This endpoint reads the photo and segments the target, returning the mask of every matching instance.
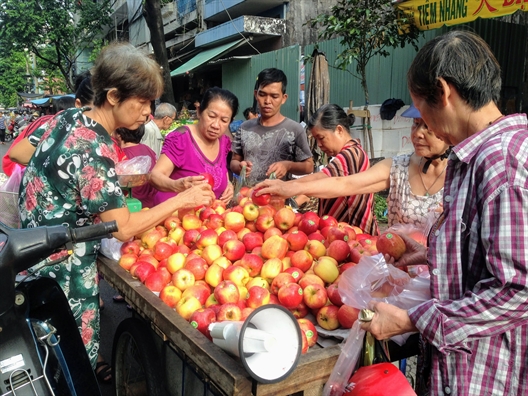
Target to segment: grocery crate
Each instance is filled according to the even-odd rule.
[[[0,221],[7,226],[13,228],[20,228],[20,220],[18,204],[18,200],[19,194],[12,192],[0,191]]]

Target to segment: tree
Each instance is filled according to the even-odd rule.
[[[164,92],[160,98],[161,102],[167,102],[174,105],[175,101],[171,78],[170,74],[170,70],[165,42],[163,26],[163,20],[161,12],[161,7],[160,0],[145,0],[144,9],[144,16],[151,35],[151,44],[153,48],[155,57],[157,61],[162,68],[164,83]]]
[[[78,57],[85,51],[89,52],[94,42],[101,36],[103,27],[111,24],[110,14],[111,9],[109,0],[98,1],[84,0],[4,0],[0,10],[0,41],[4,47],[10,46],[20,51],[27,49],[48,66],[44,69],[58,70],[69,90],[74,91],[75,63]]]
[[[19,99],[17,92],[23,92],[27,81],[24,77],[26,73],[26,66],[24,54],[23,52],[18,52],[10,51],[0,45],[0,52],[2,55],[0,58],[0,106],[6,107],[17,107]]]
[[[407,44],[411,44],[416,50],[420,32],[415,25],[413,15],[407,15],[396,7],[391,0],[339,0],[336,5],[332,7],[329,14],[322,14],[306,22],[313,28],[320,28],[319,39],[327,40],[338,36],[345,50],[338,55],[335,67],[349,72],[355,77],[360,79],[365,98],[365,110],[368,110],[369,98],[366,70],[369,61],[376,56],[386,57],[390,55],[388,48],[403,47]],[[373,156],[371,128],[367,128],[372,155]],[[355,62],[355,74],[347,68]]]

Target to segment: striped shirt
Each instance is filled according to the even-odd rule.
[[[345,222],[351,225],[357,226],[370,235],[378,235],[378,229],[373,212],[373,194],[365,194],[331,199],[320,199],[319,208],[319,216],[328,215],[335,217],[340,222]],[[352,140],[350,144],[345,145],[339,154],[336,155],[322,171],[326,175],[330,177],[346,176],[367,170],[370,166],[369,158],[357,140]]]
[[[447,170],[444,191],[444,213],[430,235],[428,258],[431,269],[431,294],[433,299],[409,311],[410,318],[432,347],[430,390],[432,395],[528,395],[528,144],[528,122],[525,115],[510,115],[483,131],[466,139],[454,148]]]

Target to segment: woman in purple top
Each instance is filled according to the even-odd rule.
[[[140,156],[147,156],[151,158],[150,172],[156,164],[156,154],[150,147],[140,142],[145,132],[145,126],[143,125],[136,130],[130,130],[126,128],[118,128],[115,132],[116,137],[119,142],[122,149],[126,155],[127,159],[131,159]],[[144,185],[132,188],[132,196],[141,202],[143,208],[152,208],[154,205],[154,197],[157,191],[151,184],[147,183]]]
[[[151,174],[151,183],[158,191],[154,198],[154,204],[160,203],[192,186],[195,182],[204,181],[200,173],[208,173],[212,175],[214,180],[213,191],[216,197],[227,204],[232,199],[234,190],[228,176],[227,159],[231,145],[230,140],[225,134],[238,110],[238,100],[235,95],[226,90],[215,87],[206,91],[200,105],[198,116],[198,123],[181,127],[167,135],[159,158]]]

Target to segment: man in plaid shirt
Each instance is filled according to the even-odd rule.
[[[427,250],[405,237],[407,252],[395,265],[429,262],[431,277],[431,300],[407,311],[382,303],[373,303],[371,307],[376,313],[372,322],[361,325],[380,339],[411,331],[419,331],[429,350],[427,364],[431,372],[417,379],[424,386],[418,393],[436,395],[528,395],[528,121],[525,114],[503,115],[497,107],[501,88],[500,67],[486,43],[472,32],[452,31],[429,42],[420,50],[408,73],[408,82],[414,104],[419,110],[424,120],[437,136],[453,146],[446,175],[443,206],[444,212],[429,235],[429,246]]]

